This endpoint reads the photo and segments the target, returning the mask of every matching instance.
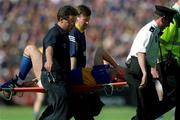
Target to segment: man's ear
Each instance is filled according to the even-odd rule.
[[[170,20],[164,16],[163,15],[162,20],[163,24],[165,22]]]
[[[62,21],[63,19],[64,18],[60,18],[59,21]]]

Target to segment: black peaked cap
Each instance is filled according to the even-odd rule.
[[[174,15],[178,12],[170,8],[164,6],[156,5],[155,6],[156,10],[155,13],[160,16],[164,16],[166,18],[170,20],[170,22],[174,23],[173,22],[173,19]]]

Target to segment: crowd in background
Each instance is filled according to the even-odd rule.
[[[56,16],[56,12],[60,6],[67,4],[71,5],[76,6],[80,4],[84,4],[88,6],[92,9],[92,17],[89,26],[86,33],[87,39],[87,62],[90,67],[93,61],[93,53],[96,49],[97,45],[102,44],[105,48],[115,59],[120,65],[125,67],[124,62],[126,58],[135,35],[139,29],[153,18],[154,4],[165,5],[171,6],[175,1],[163,0],[0,0],[0,83],[5,80],[8,80],[17,73],[20,60],[24,47],[28,44],[34,44],[41,47],[43,38],[48,29],[52,27],[57,20]]]

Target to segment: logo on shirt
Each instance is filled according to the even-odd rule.
[[[152,26],[149,30],[149,31],[154,32],[155,28],[153,27]]]

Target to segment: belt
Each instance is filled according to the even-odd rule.
[[[131,58],[125,62],[126,66],[129,67],[132,61],[132,59],[137,59],[137,57],[135,56],[131,56]]]

